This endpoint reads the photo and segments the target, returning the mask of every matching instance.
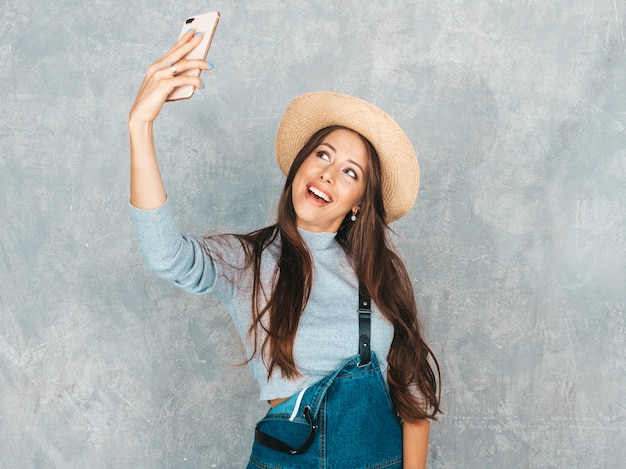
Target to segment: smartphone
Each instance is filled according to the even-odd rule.
[[[216,29],[220,16],[220,12],[216,11],[212,12],[188,17],[183,24],[179,38],[187,32],[191,28],[203,33],[203,38],[199,45],[187,54],[184,59],[206,59]],[[186,85],[174,89],[168,96],[166,101],[172,101],[188,99],[194,94],[195,88],[190,85]],[[195,69],[189,70],[182,73],[192,76],[200,76],[201,69]]]

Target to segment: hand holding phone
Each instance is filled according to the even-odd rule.
[[[212,12],[188,17],[183,24],[179,38],[192,29],[196,30],[196,34],[202,34],[202,41],[191,51],[180,60],[192,60],[199,59],[206,60],[207,55],[220,17],[220,13],[216,11]],[[186,85],[175,88],[169,95],[166,100],[169,101],[188,99],[194,94],[195,88],[190,85]],[[201,69],[193,69],[182,72],[182,74],[198,77],[201,73]],[[170,63],[170,71],[175,75],[177,74],[176,63]]]
[[[158,117],[165,102],[191,98],[196,87],[203,86],[199,76],[201,71],[210,69],[206,62],[206,57],[220,14],[215,12],[187,18],[183,26],[180,38],[161,58],[151,64],[132,105],[129,115],[129,125],[142,127],[145,123],[151,123]],[[194,36],[194,31],[202,34]]]

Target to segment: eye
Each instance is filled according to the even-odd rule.
[[[359,178],[358,177],[355,171],[351,169],[346,169],[344,172],[349,176],[355,179],[355,180]]]
[[[318,151],[317,154],[317,156],[327,161],[330,161],[330,157],[326,152],[322,151]]]

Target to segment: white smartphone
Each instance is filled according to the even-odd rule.
[[[187,54],[183,59],[199,59],[206,60],[207,55],[220,17],[220,13],[217,11],[188,17],[183,24],[179,38],[192,28],[198,32],[202,32],[203,38],[199,45]],[[195,88],[190,85],[186,85],[174,89],[167,98],[167,101],[172,101],[188,99],[194,94]],[[182,73],[192,76],[200,76],[201,69],[193,69]]]

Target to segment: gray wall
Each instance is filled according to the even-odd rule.
[[[429,468],[619,468],[626,459],[626,365],[624,333],[626,253],[626,84],[625,3],[613,0],[339,1],[148,1],[6,0],[0,12],[0,468],[236,468],[244,466],[251,443],[253,424],[265,408],[245,367],[237,367],[242,351],[222,307],[210,298],[186,295],[147,273],[129,220],[126,117],[147,65],[169,47],[186,15],[219,8],[223,15],[210,57],[217,69],[204,77],[208,87],[188,102],[168,104],[156,126],[158,152],[179,223],[186,231],[247,231],[272,221],[282,177],[273,162],[273,138],[283,109],[295,94],[321,88],[355,94],[385,108],[403,126],[419,152],[423,183],[415,209],[395,226],[400,250],[411,273],[426,326],[443,368],[445,417],[432,427]]]

